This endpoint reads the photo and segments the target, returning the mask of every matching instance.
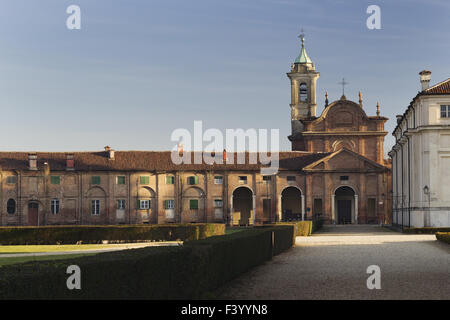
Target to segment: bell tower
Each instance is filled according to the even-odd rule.
[[[311,59],[307,55],[304,43],[305,38],[302,29],[302,33],[299,36],[302,45],[300,54],[292,65],[291,70],[287,75],[289,77],[291,84],[291,101],[290,105],[291,111],[291,124],[292,136],[303,131],[303,125],[300,120],[316,117],[316,82],[320,75],[320,73],[315,71],[315,66]]]

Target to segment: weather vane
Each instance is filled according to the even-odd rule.
[[[342,93],[343,97],[345,95],[344,93],[345,89],[344,91],[345,85],[346,85],[349,83],[345,81],[345,78],[342,78],[342,81],[337,84],[341,84],[343,89],[341,90],[343,90]]]
[[[300,35],[297,37],[301,39],[303,45],[304,39],[304,31],[302,27]]]

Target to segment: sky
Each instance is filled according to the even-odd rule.
[[[381,114],[391,119],[386,124],[385,152],[389,151],[393,143],[392,131],[395,126],[395,115],[403,113],[420,88],[419,73],[422,69],[432,70],[431,85],[450,77],[450,2],[446,0],[334,1],[320,0],[86,0],[1,0],[0,5],[0,107],[2,118],[0,129],[0,151],[97,151],[108,145],[117,150],[171,150],[175,143],[171,139],[171,133],[178,128],[193,130],[194,120],[202,120],[204,129],[280,129],[280,149],[290,151],[290,83],[286,75],[300,50],[299,32],[304,28],[306,49],[320,74],[317,90],[318,116],[322,111],[327,90],[330,102],[340,98],[343,89],[338,83],[344,76],[348,84],[345,89],[346,98],[358,102],[358,91],[362,90],[364,111],[369,115],[375,115],[377,101],[381,107]],[[81,8],[81,30],[70,30],[66,27],[67,7],[74,4]],[[378,5],[381,10],[381,30],[369,30],[366,25],[368,5]]]

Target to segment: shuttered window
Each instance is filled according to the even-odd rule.
[[[198,176],[192,176],[188,177],[188,179],[187,183],[190,185],[195,185],[199,183],[198,180],[199,182]]]
[[[60,176],[51,176],[51,184],[58,185],[60,184]]]
[[[164,208],[167,209],[174,209],[174,200],[170,199],[171,200],[165,200],[164,203]]]
[[[92,176],[92,179],[91,180],[93,185],[99,185],[101,182],[100,176]]]
[[[140,184],[143,185],[148,185],[149,183],[149,176],[140,176]]]
[[[171,175],[167,175],[166,178],[166,184],[174,184],[175,178],[175,177]]]
[[[198,209],[198,200],[196,199],[191,199],[189,202],[189,206],[191,210],[194,210]]]
[[[6,181],[7,184],[16,184],[17,182],[17,176],[7,176]]]
[[[116,183],[120,185],[124,185],[125,183],[125,176],[117,176],[116,179]]]

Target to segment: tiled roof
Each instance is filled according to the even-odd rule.
[[[448,79],[443,81],[425,90],[425,94],[450,94],[450,78]]]
[[[234,164],[214,164],[210,165],[203,162],[202,164],[184,164],[176,165],[171,161],[171,151],[116,151],[114,160],[108,159],[108,152],[102,152],[75,152],[71,153],[55,152],[37,152],[38,168],[43,170],[45,161],[47,162],[51,171],[61,171],[66,170],[66,154],[73,154],[75,170],[80,171],[171,171],[182,170],[186,171],[193,170],[258,170],[265,165],[258,164],[249,164],[249,155],[247,152],[245,164],[236,164],[236,153],[227,152],[227,159],[235,158]],[[328,155],[328,153],[312,153],[292,151],[288,152],[280,152],[279,157],[280,161],[279,166],[280,170],[300,170],[307,165],[316,161]],[[0,166],[1,170],[28,170],[28,152],[0,152]]]

